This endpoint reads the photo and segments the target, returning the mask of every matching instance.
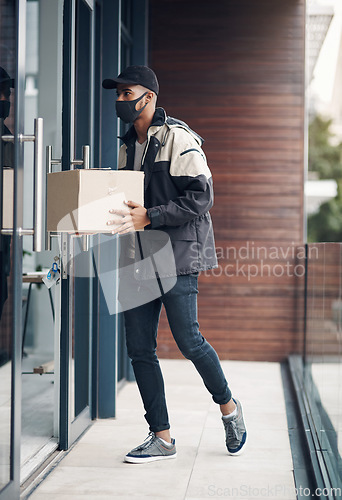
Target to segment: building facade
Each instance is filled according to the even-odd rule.
[[[221,3],[208,11],[207,2],[197,2],[195,10],[192,1],[181,1],[181,17],[178,13],[180,1],[164,1],[162,10],[159,2],[151,0],[150,5],[150,62],[160,78],[160,103],[170,114],[186,121],[205,139],[204,148],[213,176],[215,199],[212,215],[220,268],[200,277],[199,320],[206,337],[215,344],[220,356],[231,359],[280,361],[298,348],[301,341],[293,316],[296,309],[296,288],[303,275],[305,231],[303,189],[305,168],[305,2],[295,0],[273,3],[235,0]],[[160,352],[167,357],[180,356],[164,322]],[[169,23],[165,19],[175,19],[177,30]]]
[[[305,174],[305,0],[231,0],[210,5],[203,0],[0,0],[0,50],[1,82],[11,89],[9,116],[7,103],[1,106],[1,198],[0,439],[0,500],[19,498],[20,487],[57,450],[67,450],[95,418],[115,417],[116,393],[122,381],[133,378],[126,353],[122,320],[116,309],[118,239],[102,235],[83,237],[45,233],[46,172],[79,168],[117,168],[119,137],[124,131],[115,114],[115,92],[103,91],[100,83],[131,64],[148,64],[157,72],[161,90],[158,103],[171,115],[184,120],[205,139],[204,149],[214,178],[215,203],[212,212],[220,267],[200,277],[199,315],[202,331],[224,359],[282,361],[291,353],[302,353],[304,340],[303,317],[305,264],[306,260],[303,190]],[[163,317],[158,346],[160,357],[179,356]],[[48,289],[40,280],[54,264],[59,269],[58,282]],[[8,102],[1,85],[1,100]]]

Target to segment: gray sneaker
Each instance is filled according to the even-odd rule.
[[[172,443],[168,446],[159,438],[155,434],[155,433],[151,431],[143,443],[137,447],[131,450],[125,457],[125,461],[131,463],[145,463],[159,460],[176,458],[177,454],[176,452],[175,441],[176,440],[172,439]]]
[[[241,403],[233,398],[233,400],[237,407],[237,415],[230,418],[222,418],[223,423],[225,430],[226,440],[226,444],[229,454],[233,455],[237,455],[241,454],[246,443],[247,435],[246,428],[244,422],[242,408]]]

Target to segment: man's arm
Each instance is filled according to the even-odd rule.
[[[190,143],[188,142],[184,144],[175,137],[174,141],[170,167],[170,175],[180,194],[177,198],[171,200],[165,204],[157,206],[147,209],[147,214],[151,222],[151,227],[155,228],[163,226],[176,226],[181,225],[190,220],[209,211],[213,204],[213,192],[212,177],[204,153],[198,144],[194,141]]]
[[[147,209],[147,214],[151,222],[151,228],[154,229],[163,226],[176,226],[181,225],[209,211],[213,204],[213,191],[211,178],[207,180],[199,177],[187,182],[183,195],[171,200],[166,204]]]
[[[193,139],[189,138],[189,134],[183,130],[176,130],[172,142],[172,150],[169,174],[180,195],[164,204],[152,207],[147,209],[133,202],[127,202],[128,206],[132,207],[131,210],[115,210],[110,212],[124,217],[120,219],[116,218],[107,224],[122,224],[117,228],[112,233],[121,233],[142,229],[150,224],[152,229],[167,226],[179,226],[209,211],[213,204],[213,192],[212,177],[203,151],[197,142]]]

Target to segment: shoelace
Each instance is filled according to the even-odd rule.
[[[230,440],[236,438],[234,439],[239,440],[239,438],[237,426],[235,421],[233,420],[227,422],[228,432],[228,439]]]
[[[152,431],[150,431],[148,435],[144,441],[139,447],[138,449],[140,450],[147,449],[153,442],[154,436],[155,438],[155,433]]]

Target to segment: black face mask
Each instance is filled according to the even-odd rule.
[[[10,108],[10,101],[6,100],[0,100],[0,118],[5,119],[9,116]]]
[[[145,108],[148,103],[145,104],[140,110],[136,110],[136,105],[147,93],[146,91],[143,95],[136,99],[131,101],[116,101],[116,112],[118,117],[122,119],[126,123],[130,123],[134,122]]]

